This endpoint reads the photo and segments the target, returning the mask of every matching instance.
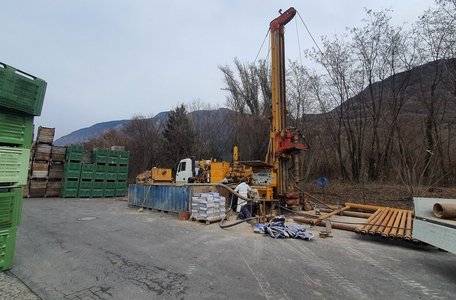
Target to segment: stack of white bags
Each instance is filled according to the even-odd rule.
[[[194,193],[192,197],[192,217],[198,220],[215,221],[219,220],[225,216],[225,197],[218,195],[220,193],[210,192],[208,193]]]

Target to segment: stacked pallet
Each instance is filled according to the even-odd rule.
[[[128,172],[129,152],[125,151],[117,151],[106,149],[94,149],[89,157],[91,157],[90,162],[87,158],[87,154],[82,145],[69,145],[67,151],[67,158],[65,162],[64,173],[64,178],[61,195],[63,197],[83,197],[87,198],[106,197],[121,197],[127,195],[127,184]]]
[[[38,129],[36,141],[32,147],[31,160],[31,173],[29,177],[29,197],[46,197],[46,190],[49,177],[49,167],[51,158],[51,154],[52,146],[55,130],[54,128],[40,127]]]
[[[208,193],[194,193],[192,197],[192,201],[191,205],[192,209],[191,213],[191,218],[195,220],[202,221],[212,222],[221,220],[225,215],[225,197],[219,195],[219,193],[212,192]]]
[[[0,271],[11,269],[13,262],[17,228],[20,224],[21,214],[23,187],[27,183],[27,179],[33,131],[33,118],[40,115],[43,103],[46,86],[46,82],[29,74],[25,73],[0,62],[0,189]]]

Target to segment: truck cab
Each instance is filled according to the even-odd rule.
[[[193,164],[191,159],[189,158],[185,158],[180,161],[176,172],[176,183],[188,183],[190,178],[190,182],[195,176],[193,169],[192,171],[192,166]]]

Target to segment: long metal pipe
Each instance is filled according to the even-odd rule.
[[[371,228],[376,224],[378,220],[381,216],[385,210],[386,209],[379,209],[375,214],[375,216],[363,229],[362,228],[360,233],[364,235],[368,233]]]
[[[353,217],[364,218],[368,219],[373,213],[359,212],[355,211],[351,211],[347,210],[342,213],[340,213],[340,215]],[[320,211],[323,212],[331,212],[338,208],[331,209],[327,208],[320,208]]]
[[[404,210],[401,218],[401,222],[400,223],[398,232],[397,237],[398,240],[402,240],[404,236],[405,229],[407,216],[407,211]]]
[[[408,211],[407,214],[407,221],[406,226],[405,235],[404,239],[407,241],[410,241],[412,237],[411,238],[412,226],[412,215],[411,211]]]
[[[331,221],[331,227],[335,229],[345,230],[350,231],[355,231],[357,226],[355,225],[340,223]],[[293,216],[293,220],[300,223],[310,224],[311,221],[316,221],[302,216],[295,216],[294,218]],[[315,222],[314,226],[326,226],[326,222],[323,220],[322,220]]]
[[[446,203],[435,203],[433,207],[433,212],[436,217],[446,219],[451,218],[455,218],[456,216],[456,204]]]
[[[378,228],[381,224],[385,218],[389,211],[389,208],[385,209],[377,220],[373,227],[367,232],[371,235],[375,235],[376,232]]]
[[[395,239],[398,231],[398,227],[400,223],[402,214],[403,214],[403,210],[398,210],[398,212],[392,228],[389,234],[389,238],[393,240]]]
[[[395,209],[394,208],[393,213],[387,225],[381,235],[383,238],[387,238],[392,229],[394,223],[397,217],[399,210]]]
[[[353,209],[356,209],[370,212],[374,212],[379,209],[381,208],[385,208],[385,207],[370,205],[357,204],[357,203],[346,202],[345,205],[345,206],[349,206]]]
[[[387,224],[388,224],[392,215],[394,211],[394,209],[389,209],[388,213],[381,224],[377,229],[375,233],[380,236],[385,229]]]
[[[356,230],[354,231],[357,233],[361,233],[362,229],[369,225],[372,221],[380,212],[380,210],[378,210],[368,218],[365,224],[365,225],[358,226]],[[345,211],[344,214],[346,213]]]
[[[346,207],[341,208],[330,213],[325,214],[320,216],[317,220],[310,220],[310,224],[313,225],[315,225],[318,219],[318,221],[324,220],[332,216],[342,212],[351,208],[348,206],[344,206]]]

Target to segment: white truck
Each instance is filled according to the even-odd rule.
[[[180,184],[184,183],[203,182],[210,182],[209,172],[207,172],[209,167],[211,163],[211,160],[207,160],[197,161],[192,158],[187,158],[180,160],[176,172],[176,183]]]

